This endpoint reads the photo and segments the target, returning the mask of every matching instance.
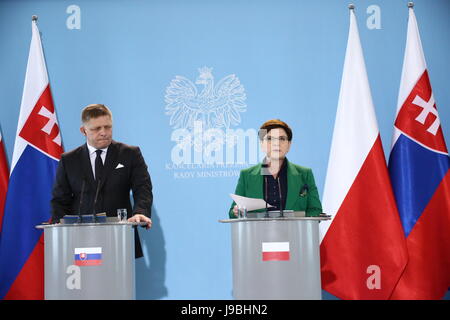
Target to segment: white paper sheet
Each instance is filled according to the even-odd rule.
[[[234,194],[230,194],[231,198],[235,201],[239,208],[240,207],[244,207],[249,211],[257,210],[266,208],[266,202],[262,199],[250,198],[241,196]],[[267,203],[267,207],[273,207],[272,205],[268,204]]]

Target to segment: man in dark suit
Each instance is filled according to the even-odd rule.
[[[52,222],[57,223],[65,214],[89,214],[106,212],[107,216],[117,216],[117,209],[127,209],[128,222],[145,222],[148,230],[151,226],[151,206],[153,201],[151,180],[147,170],[147,166],[138,147],[131,146],[112,140],[112,113],[106,106],[99,104],[92,104],[82,110],[82,125],[80,129],[81,133],[86,136],[86,144],[64,154],[59,162],[51,200],[52,210]],[[142,252],[136,229],[136,257],[142,256]],[[134,202],[132,209],[130,200],[130,190],[132,191]]]

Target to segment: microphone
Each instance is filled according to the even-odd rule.
[[[265,182],[265,192],[264,196],[265,204],[265,213],[264,217],[267,218],[269,218],[268,207],[268,203],[267,198],[268,198],[267,194],[268,196],[268,185],[267,176],[264,176]]]
[[[263,162],[262,165],[262,173],[264,176],[264,184],[265,186],[264,191],[265,209],[265,213],[264,218],[269,218],[268,207],[267,199],[268,191],[268,180],[267,182],[268,169],[266,169],[270,166],[267,163]]]
[[[78,223],[82,223],[82,215],[81,210],[83,202],[83,198],[85,189],[86,179],[83,177],[81,190],[79,206],[78,213]]]
[[[94,197],[93,212],[94,222],[97,222],[96,205],[99,191],[100,187],[99,189],[101,183],[101,179],[98,179],[98,181],[96,190],[95,199]]]
[[[282,200],[282,196],[281,185],[279,176],[278,175],[277,179],[279,191],[279,202],[280,216],[278,217],[284,217],[283,208]]]

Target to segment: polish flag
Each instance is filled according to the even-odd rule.
[[[323,211],[332,216],[332,220],[319,223],[321,242],[320,248],[322,288],[332,294],[342,299],[388,299],[406,265],[407,257],[405,242],[389,178],[370,90],[367,74],[354,11],[350,9],[350,25],[340,93],[329,159],[323,199]]]
[[[290,259],[290,251],[289,242],[263,242],[262,245],[262,260],[265,261],[289,261]]]
[[[405,53],[397,106],[397,114],[394,126],[393,144],[389,160],[389,170],[399,212],[405,234],[409,257],[408,264],[393,294],[391,299],[442,299],[450,286],[450,159],[444,139],[441,123],[432,90],[424,55],[417,23],[413,8],[410,5]]]

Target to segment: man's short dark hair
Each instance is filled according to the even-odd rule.
[[[97,118],[103,116],[110,116],[112,120],[112,114],[108,107],[102,104],[91,104],[87,106],[82,110],[81,119],[82,123],[86,123],[87,122],[91,119],[93,118]]]
[[[259,139],[262,140],[270,131],[270,130],[278,128],[284,129],[287,135],[288,141],[291,141],[293,136],[292,131],[288,125],[284,122],[278,119],[271,119],[273,120],[266,121],[260,128],[259,133],[258,131]]]

